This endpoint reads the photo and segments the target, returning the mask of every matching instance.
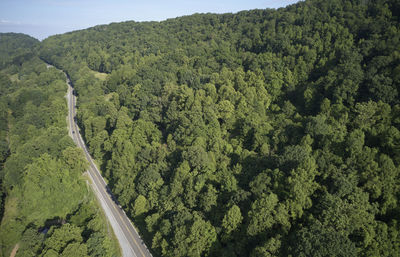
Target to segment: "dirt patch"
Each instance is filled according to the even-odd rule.
[[[17,243],[13,249],[10,255],[10,257],[15,257],[16,254],[19,248],[19,244]]]

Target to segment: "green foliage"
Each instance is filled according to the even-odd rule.
[[[25,211],[21,214],[25,215],[27,222],[44,223],[43,218],[52,217],[50,216],[65,218],[68,213],[79,203],[81,195],[83,195],[82,186],[73,176],[69,174],[69,169],[61,162],[56,161],[46,154],[45,154],[26,167],[26,175],[24,176],[22,188],[23,188],[22,195],[21,208]]]
[[[228,211],[225,215],[222,221],[222,228],[224,229],[224,233],[229,236],[229,235],[239,227],[243,219],[240,209],[237,205],[233,205]]]
[[[16,256],[24,256],[28,257],[29,256],[33,257],[37,256],[44,236],[36,231],[36,230],[32,228],[28,228],[23,234],[23,235],[21,239],[21,245],[18,251]]]
[[[197,14],[159,22],[133,22],[115,23],[48,38],[39,45],[40,56],[69,73],[78,95],[78,120],[90,150],[101,167],[121,205],[134,219],[146,242],[158,256],[396,256],[399,248],[398,226],[399,222],[400,101],[399,9],[398,1],[306,0],[285,8],[245,11],[234,14]],[[10,100],[14,118],[26,113],[23,123],[30,126],[12,139],[23,144],[53,121],[48,117],[35,115],[50,95],[33,88],[17,91]],[[6,164],[5,185],[21,185],[23,168],[44,154],[47,145],[44,140],[38,151],[31,151],[27,143],[24,155],[8,157]],[[78,169],[84,168],[71,149],[61,154],[63,149],[51,148],[50,155]],[[50,77],[26,66],[22,76],[49,81]],[[94,235],[87,247],[88,253],[100,255],[93,246],[102,237]],[[91,219],[89,227],[100,228],[98,220]],[[106,73],[105,78],[99,79],[98,72]],[[61,110],[58,101],[50,105]],[[5,84],[15,78],[7,76]],[[11,144],[11,152],[19,150]]]
[[[82,149],[81,148],[73,147],[69,147],[62,151],[63,159],[68,167],[74,172],[78,174],[82,172],[87,170],[88,166],[87,160],[84,157],[84,153]]]
[[[82,257],[87,257],[87,248],[85,244],[73,243],[71,243],[67,245],[60,256],[63,257],[73,256]]]
[[[18,242],[19,246],[16,256],[88,256],[94,252],[87,242],[95,235],[100,238],[96,243],[96,248],[103,254],[99,256],[118,256],[120,250],[111,239],[105,219],[94,204],[93,196],[89,196],[81,174],[86,170],[87,165],[82,151],[76,148],[67,133],[66,125],[67,107],[65,99],[66,86],[64,73],[52,68],[46,68],[46,64],[37,57],[36,47],[39,42],[25,35],[15,34],[0,34],[0,174],[0,256],[9,256],[11,251]]]
[[[147,206],[147,202],[146,198],[142,195],[139,195],[136,199],[134,203],[133,210],[134,208],[134,215],[137,216],[146,212],[147,212],[148,208]]]
[[[195,214],[193,220],[189,226],[181,227],[177,228],[173,241],[174,244],[173,251],[168,254],[168,256],[184,255],[189,256],[201,256],[204,251],[209,251],[212,245],[216,240],[216,233],[214,227],[210,223],[203,220],[202,218]]]
[[[8,66],[15,65],[19,66],[23,64],[25,60],[34,56],[30,49],[39,43],[38,40],[27,35],[18,33],[1,33],[0,36],[0,69],[4,69]]]
[[[48,237],[44,243],[46,246],[46,248],[56,250],[54,251],[59,252],[71,243],[79,243],[83,240],[81,235],[82,231],[77,227],[73,225],[69,224],[64,224],[59,228],[54,230],[52,234]]]
[[[327,228],[318,223],[318,221],[308,227],[301,229],[296,236],[296,244],[293,248],[295,249],[294,253],[298,256],[342,256],[340,257],[349,256],[357,256],[357,250],[355,245],[349,238],[337,231],[332,227]]]
[[[280,204],[277,195],[272,193],[264,196],[261,199],[257,200],[253,203],[248,215],[250,218],[250,223],[247,229],[247,233],[252,236],[256,235],[262,232],[267,231],[275,226],[281,226],[284,228],[288,228],[290,225],[288,218],[288,211],[284,204]]]

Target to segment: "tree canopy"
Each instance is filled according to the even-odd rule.
[[[0,256],[10,256],[11,251],[18,242],[19,247],[16,256],[119,256],[119,250],[108,229],[105,218],[96,205],[94,197],[88,190],[82,174],[88,168],[82,151],[76,147],[67,132],[66,117],[68,113],[65,98],[66,91],[65,76],[61,71],[48,66],[37,56],[38,41],[26,35],[14,34],[0,34],[0,166]]]
[[[126,22],[100,26],[48,38],[40,46],[41,57],[68,71],[76,87],[79,104],[78,119],[91,152],[99,163],[120,203],[137,225],[156,255],[167,256],[396,256],[400,249],[399,226],[399,124],[400,56],[398,52],[400,6],[398,1],[389,0],[369,1],[347,0],[305,0],[285,8],[245,11],[233,14],[197,14],[159,22]]]
[[[77,119],[87,144],[122,207],[135,223],[154,256],[397,256],[400,251],[399,203],[400,191],[400,53],[400,3],[395,0],[305,0],[284,8],[244,11],[233,14],[196,14],[158,22],[126,22],[110,24],[50,37],[35,46],[41,58],[67,72],[73,83],[78,99]],[[8,104],[14,124],[10,142],[1,149],[11,149],[5,165],[4,187],[8,190],[27,183],[34,188],[34,180],[27,182],[23,171],[35,170],[46,159],[51,165],[42,172],[49,172],[63,161],[73,169],[79,169],[80,164],[62,159],[72,157],[68,140],[60,140],[58,147],[49,147],[45,140],[39,140],[35,152],[30,139],[41,135],[47,127],[63,121],[38,114],[38,110],[61,110],[60,102],[52,99],[53,95],[33,87],[23,87],[16,79],[37,80],[37,85],[57,85],[57,75],[44,71],[44,67],[16,63],[12,67],[20,69],[19,76],[2,76],[2,85],[16,85]],[[43,248],[42,254],[53,256],[57,254],[95,255],[99,252],[92,246],[100,238],[93,232],[84,246],[78,238],[63,248]],[[65,186],[70,186],[72,182],[64,180]],[[22,132],[18,124],[26,124]]]

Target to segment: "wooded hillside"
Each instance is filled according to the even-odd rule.
[[[40,57],[69,73],[78,95],[78,119],[91,153],[101,165],[103,173],[121,205],[137,226],[156,256],[400,256],[399,198],[400,146],[400,2],[396,0],[307,0],[285,8],[245,11],[234,14],[197,14],[159,22],[126,22],[100,26],[48,38],[39,45]]]
[[[11,34],[0,34],[0,56],[4,67],[0,67],[0,227],[0,256],[8,257],[15,245],[19,245],[16,257],[59,256],[72,257],[97,256],[119,256],[119,250],[105,219],[88,187],[82,175],[87,166],[82,151],[76,147],[68,135],[66,117],[68,113],[65,96],[67,89],[65,74],[53,67],[48,67],[37,55],[37,48],[39,41],[26,35],[10,33]]]

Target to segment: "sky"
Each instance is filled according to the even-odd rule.
[[[299,0],[143,0],[139,1],[135,0],[0,0],[0,32],[12,32],[25,33],[41,40],[51,35],[60,34],[71,31],[90,27],[101,24],[108,24],[112,22],[118,22],[130,20],[141,21],[160,21],[170,18],[197,13],[205,13],[209,12],[216,13],[237,12],[243,10],[273,8],[279,8],[296,2]]]

